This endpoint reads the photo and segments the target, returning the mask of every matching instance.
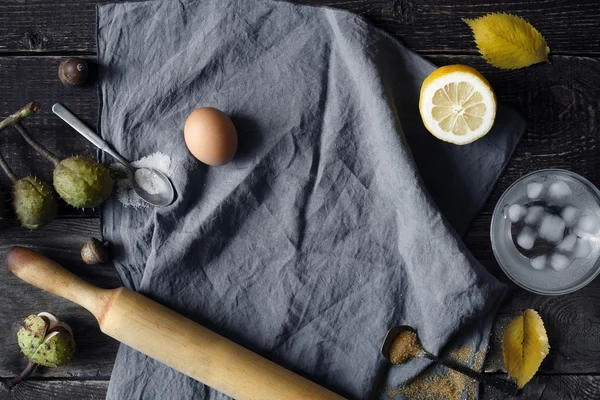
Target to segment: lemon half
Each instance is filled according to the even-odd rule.
[[[423,122],[428,131],[441,140],[459,145],[468,144],[486,135],[492,127],[495,119],[496,111],[496,97],[488,81],[474,68],[464,65],[450,65],[439,68],[430,74],[423,82],[420,93],[419,108]]]

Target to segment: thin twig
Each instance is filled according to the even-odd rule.
[[[10,168],[2,154],[0,152],[0,168],[2,169],[12,182],[13,184],[17,182],[18,178],[17,177],[13,172],[11,168]]]
[[[13,378],[8,381],[11,386],[14,386],[21,382],[21,381],[29,376],[35,369],[38,365],[38,364],[30,360],[26,368],[17,376]]]
[[[55,155],[44,147],[27,133],[24,127],[20,123],[16,123],[13,125],[23,137],[32,147],[56,166],[61,162],[60,158]]]
[[[20,121],[34,113],[39,113],[41,110],[41,104],[37,102],[33,102],[26,105],[16,112],[0,122],[0,132],[10,126],[21,122]]]

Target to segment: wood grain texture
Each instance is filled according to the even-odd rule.
[[[563,376],[538,376],[528,383],[514,399],[525,400],[597,400],[600,389],[600,376],[574,375],[565,375]],[[18,400],[39,400],[43,399],[66,400],[104,400],[108,386],[108,381],[104,380],[28,380],[16,387],[9,399]],[[506,400],[506,395],[488,387],[482,387],[480,399],[485,400]]]
[[[10,228],[0,233],[0,291],[3,304],[0,310],[0,320],[4,322],[3,333],[0,338],[0,377],[8,377],[17,375],[27,364],[17,345],[16,334],[20,323],[27,315],[44,311],[54,313],[72,325],[78,349],[73,361],[66,366],[53,369],[40,367],[33,376],[56,377],[109,377],[119,343],[101,334],[95,318],[84,309],[75,304],[40,290],[22,281],[6,269],[5,260],[8,250],[14,245],[21,245],[33,248],[54,259],[82,278],[101,287],[110,288],[122,286],[113,265],[102,265],[88,266],[81,261],[79,251],[82,242],[92,236],[99,237],[99,220],[79,218],[58,220],[48,226],[35,231],[31,231],[19,228]]]
[[[550,343],[550,353],[541,365],[540,373],[564,373],[591,374],[600,372],[600,360],[597,356],[600,352],[600,310],[600,280],[596,279],[593,283],[578,291],[564,296],[538,296],[514,287],[498,314],[491,339],[490,349],[485,367],[485,371],[497,371],[504,370],[501,346],[502,334],[512,319],[519,315],[524,309],[531,308],[536,309],[543,319],[548,335]]]
[[[376,25],[392,34],[414,50],[426,53],[475,53],[476,49],[469,30],[461,18],[472,18],[491,12],[511,12],[528,19],[545,37],[553,54],[600,55],[600,11],[595,0],[567,1],[496,0],[492,3],[484,3],[472,0],[459,2],[450,0],[296,0],[291,2],[313,5],[327,6],[347,10],[363,16]],[[95,26],[95,5],[112,1],[80,0],[56,0],[49,2],[45,0],[3,0],[0,4],[0,52],[12,53],[53,52],[92,53],[96,48],[94,32]]]
[[[582,174],[600,186],[600,150],[597,145],[599,120],[597,112],[600,88],[600,72],[597,59],[577,57],[556,57],[552,64],[543,64],[521,71],[501,71],[488,66],[476,56],[430,56],[431,60],[438,64],[463,63],[473,65],[484,73],[495,87],[500,99],[518,109],[530,123],[527,132],[481,214],[475,220],[466,238],[467,245],[477,258],[502,280],[508,281],[498,268],[491,251],[489,236],[489,225],[493,208],[501,193],[516,179],[527,172],[550,166],[566,168]],[[65,89],[56,79],[54,71],[60,57],[11,57],[3,60],[0,71],[9,82],[11,76],[19,76],[23,64],[38,84],[27,82],[4,86],[5,96],[0,99],[4,110],[15,110],[22,102],[20,93],[24,92],[46,104],[57,100],[69,105],[92,126],[96,114],[95,88]],[[550,334],[558,340],[567,339],[565,343],[557,348],[564,354],[547,371],[592,372],[600,369],[600,362],[581,355],[583,347],[575,340],[567,340],[594,331],[595,325],[589,321],[597,321],[598,315],[592,307],[584,317],[569,325],[570,334],[562,333],[566,328],[558,324]],[[93,154],[94,150],[89,143],[67,127],[45,107],[43,114],[28,121],[32,134],[51,148],[70,148],[71,152]],[[22,174],[45,171],[48,165],[21,142],[16,132],[0,136],[0,149],[8,148],[7,158]],[[16,221],[9,221],[10,231],[0,233],[0,244],[4,235],[12,235],[14,244],[25,243],[47,246],[43,241],[48,231],[53,232],[65,223],[56,220],[44,230],[34,231],[16,228]],[[518,290],[514,294],[515,301],[506,306],[506,319],[517,314],[520,308],[536,307],[541,298]],[[598,292],[600,282],[596,281],[578,294],[558,298],[559,308],[576,298],[584,304]],[[487,367],[492,371],[502,365],[494,346]],[[80,215],[79,212],[65,206],[64,216]],[[588,335],[589,344],[594,351],[600,351],[592,336]]]
[[[13,390],[9,399],[16,400],[43,400],[47,399],[62,400],[105,400],[108,385],[108,381],[102,380],[91,380],[87,381],[73,380],[53,380],[49,381],[43,380],[28,380],[17,386]]]
[[[600,351],[600,280],[596,280],[580,291],[565,296],[555,297],[537,296],[516,287],[500,270],[492,254],[489,230],[493,209],[500,196],[509,185],[524,174],[543,168],[563,168],[579,173],[600,187],[600,150],[598,146],[598,134],[600,97],[594,94],[600,91],[600,60],[593,58],[569,57],[556,57],[552,63],[542,64],[519,71],[501,71],[487,65],[478,58],[466,58],[462,56],[436,56],[430,58],[438,64],[467,63],[479,69],[490,81],[497,93],[500,100],[511,105],[520,112],[529,123],[527,130],[516,151],[482,211],[473,222],[465,240],[466,245],[487,268],[512,289],[498,316],[486,365],[488,371],[502,370],[501,335],[506,325],[524,309],[533,308],[539,311],[547,327],[551,348],[550,354],[542,365],[541,371],[547,373],[594,373],[600,371],[600,363],[597,355]]]
[[[66,57],[0,57],[0,119],[3,119],[30,101],[39,101],[42,105],[42,113],[27,117],[23,122],[31,136],[60,157],[65,158],[75,154],[96,157],[96,148],[51,112],[51,105],[57,102],[62,103],[78,115],[92,128],[96,128],[98,102],[95,81],[96,68],[92,66],[92,75],[87,85],[79,88],[67,88],[60,83],[57,74],[58,64]],[[21,178],[33,174],[48,182],[52,181],[53,165],[37,153],[28,145],[15,129],[9,128],[0,133],[0,151],[17,176]],[[61,200],[59,216],[83,216],[96,215],[97,211],[90,210],[82,211],[68,206]],[[0,190],[8,191],[11,181],[0,171]],[[13,218],[9,213],[8,218]]]
[[[574,375],[564,375],[562,376],[536,376],[520,391],[519,395],[510,399],[535,400],[597,400],[600,392],[600,377],[596,376]],[[507,396],[491,388],[483,387],[481,391],[481,395],[482,400],[506,400]]]
[[[478,260],[503,281],[508,281],[499,269],[491,251],[489,226],[494,205],[503,191],[518,177],[540,168],[555,167],[571,169],[600,186],[600,157],[598,143],[600,75],[599,58],[577,56],[600,56],[600,9],[596,0],[570,1],[497,0],[491,3],[472,1],[430,0],[298,0],[299,3],[331,6],[358,13],[438,64],[463,63],[477,67],[490,80],[500,99],[518,109],[530,123],[527,132],[481,213],[474,221],[464,241]],[[45,107],[43,113],[27,121],[33,136],[62,156],[73,154],[95,155],[94,148],[50,113],[50,105],[58,100],[70,108],[94,129],[97,109],[96,87],[92,84],[80,89],[66,89],[57,80],[56,69],[62,56],[82,54],[92,59],[95,51],[95,4],[111,1],[81,0],[1,0],[0,8],[0,117],[6,116],[30,100],[40,100]],[[499,338],[508,322],[526,308],[538,309],[547,326],[552,348],[537,377],[525,387],[519,399],[597,399],[600,389],[600,278],[577,293],[558,297],[535,296],[509,284],[511,291],[496,320],[486,371],[503,369]],[[31,313],[46,310],[56,312],[73,324],[79,349],[75,360],[66,367],[38,370],[34,376],[45,378],[26,381],[14,393],[14,399],[104,399],[117,344],[100,333],[92,316],[77,306],[31,287],[0,267],[0,297],[8,300],[0,312],[0,319],[8,322],[10,333],[0,338],[0,376],[7,377],[17,373],[26,365],[13,338],[19,319]],[[543,33],[551,49],[551,62],[516,71],[501,71],[488,66],[478,57],[468,28],[460,18],[475,17],[493,11],[511,12],[525,17]],[[38,231],[21,230],[12,220],[0,234],[0,261],[2,266],[7,250],[15,244],[32,246],[60,262],[81,276],[103,287],[115,287],[121,283],[111,266],[86,266],[79,261],[78,247],[87,237],[98,235],[98,220],[86,218],[86,214],[63,205],[59,220]],[[51,176],[47,163],[28,148],[15,132],[0,134],[0,149],[20,176],[35,173],[47,179]],[[483,399],[497,400],[506,398],[501,394],[484,388]],[[64,380],[71,377],[102,380]],[[8,183],[2,176],[0,186]]]

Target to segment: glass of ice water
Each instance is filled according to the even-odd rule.
[[[491,241],[494,254],[500,266],[507,276],[518,285],[532,292],[547,295],[557,295],[569,293],[582,288],[594,279],[600,272],[600,191],[590,182],[579,175],[569,171],[557,169],[546,169],[531,173],[514,182],[500,198],[493,213],[491,227]]]

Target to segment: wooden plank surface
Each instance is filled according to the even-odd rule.
[[[537,376],[513,399],[526,400],[597,400],[600,389],[600,376],[575,376],[566,375],[562,376]],[[108,385],[108,381],[104,380],[29,380],[16,387],[11,398],[15,400],[38,400],[43,399],[66,400],[104,400]],[[481,395],[481,400],[507,400],[505,395],[491,388],[483,388]]]
[[[521,390],[518,396],[511,399],[534,400],[597,400],[600,392],[600,377],[596,376],[575,375],[564,375],[560,376],[535,376],[532,381]],[[482,388],[482,400],[506,400],[507,396],[491,388]]]
[[[501,280],[508,282],[494,261],[489,238],[489,225],[494,205],[508,185],[527,172],[549,167],[565,168],[581,174],[600,187],[600,158],[598,140],[600,89],[599,47],[600,37],[600,9],[596,0],[574,1],[495,0],[492,4],[473,1],[427,0],[300,0],[299,3],[324,5],[346,9],[364,16],[437,64],[463,63],[476,67],[490,80],[500,99],[518,109],[529,122],[527,132],[481,214],[475,220],[465,240],[472,253]],[[97,108],[96,89],[93,81],[84,88],[69,89],[62,86],[56,77],[56,68],[63,57],[76,54],[92,59],[95,51],[95,4],[110,1],[80,0],[3,0],[0,5],[0,117],[4,117],[33,99],[44,103],[44,112],[26,122],[33,136],[62,156],[74,154],[95,155],[94,148],[49,112],[52,102],[63,102],[95,129]],[[600,387],[600,283],[598,279],[587,287],[571,295],[556,297],[535,296],[510,284],[511,291],[498,316],[486,365],[488,371],[502,370],[500,336],[507,323],[524,308],[538,309],[547,324],[552,350],[538,375],[518,397],[524,399],[597,399]],[[25,364],[13,338],[20,319],[31,313],[46,310],[62,315],[74,326],[79,348],[76,359],[66,367],[36,371],[33,380],[26,382],[14,392],[14,399],[103,399],[118,344],[100,333],[92,316],[76,306],[24,284],[0,267],[0,291],[3,299],[11,299],[0,311],[0,320],[10,321],[10,333],[0,338],[0,378],[17,374]],[[474,17],[493,11],[507,11],[526,17],[545,35],[552,52],[551,62],[516,71],[501,71],[488,66],[478,57],[468,29],[460,18]],[[87,237],[100,235],[97,212],[81,212],[63,205],[58,220],[38,231],[23,230],[9,220],[8,227],[0,231],[0,261],[3,266],[7,250],[14,244],[31,246],[54,258],[83,277],[101,286],[114,287],[120,284],[113,266],[85,266],[79,259],[78,248]],[[35,173],[48,180],[52,174],[49,165],[20,140],[16,132],[0,132],[0,149],[19,176]],[[505,399],[503,395],[491,390],[484,390],[484,399]],[[8,181],[2,176],[0,186],[8,187]]]
[[[483,211],[490,212],[503,190],[513,181],[525,173],[546,167],[557,167],[569,169],[588,178],[596,185],[600,185],[600,149],[597,145],[599,120],[600,66],[597,58],[584,57],[556,56],[553,61],[517,71],[503,71],[487,66],[479,56],[427,56],[437,64],[465,63],[476,67],[486,75],[494,87],[500,100],[519,110],[529,122],[529,127],[514,156]],[[3,95],[0,99],[0,115],[5,116],[33,99],[43,102],[44,108],[41,114],[29,118],[26,123],[34,137],[63,157],[74,154],[95,155],[94,147],[50,112],[50,107],[55,102],[61,102],[70,108],[94,129],[96,125],[97,101],[95,84],[91,83],[83,88],[66,88],[57,80],[56,69],[62,57],[0,57],[0,85]],[[49,181],[51,177],[51,169],[48,163],[25,143],[13,129],[0,133],[0,149],[19,177],[35,173]],[[70,207],[62,212],[68,215],[82,215]],[[0,184],[7,187],[8,181],[3,174],[0,178]],[[15,78],[28,75],[29,79]]]
[[[7,252],[14,244],[31,247],[54,259],[70,270],[83,278],[99,286],[108,288],[122,286],[113,265],[100,265],[88,266],[81,261],[79,251],[81,245],[87,238],[100,236],[98,219],[58,219],[48,226],[34,231],[13,227],[2,231],[0,244],[0,290],[2,301],[0,312],[0,320],[4,322],[3,333],[0,337],[0,377],[9,377],[17,375],[27,364],[17,345],[16,334],[23,319],[29,315],[45,311],[53,313],[62,318],[72,326],[78,349],[76,355],[67,367],[51,369],[47,368],[38,368],[33,376],[54,377],[108,377],[112,369],[118,343],[100,332],[95,318],[83,308],[56,296],[42,291],[22,281],[11,273],[4,267]]]
[[[73,155],[96,156],[96,148],[51,112],[52,104],[59,102],[68,107],[92,128],[96,130],[98,100],[95,82],[96,69],[92,64],[91,77],[88,84],[79,88],[67,88],[60,83],[57,75],[58,65],[65,57],[0,57],[0,119],[3,119],[31,101],[38,101],[42,103],[42,112],[24,119],[23,123],[30,135],[62,159]],[[37,153],[26,143],[15,129],[9,128],[0,133],[0,151],[19,179],[33,174],[48,182],[52,181],[53,165]],[[82,216],[97,215],[97,211],[89,210],[82,211],[68,206],[61,200],[60,215],[67,216]],[[8,191],[11,184],[5,174],[0,171],[0,190]]]
[[[475,53],[476,49],[467,26],[462,22],[462,18],[474,18],[489,12],[511,12],[528,19],[546,38],[553,54],[600,55],[600,10],[596,0],[566,1],[495,0],[491,2],[440,0],[295,0],[296,3],[326,6],[344,9],[363,16],[378,26],[392,34],[416,51],[430,53]],[[0,4],[0,52],[11,53],[51,52],[92,53],[96,48],[94,33],[96,3],[107,3],[112,1],[80,0],[3,0]]]
[[[49,381],[43,380],[30,380],[24,382],[15,388],[10,398],[16,400],[43,400],[47,399],[64,400],[105,400],[108,385],[108,381],[104,380],[90,380],[86,381],[76,380],[53,380]]]

